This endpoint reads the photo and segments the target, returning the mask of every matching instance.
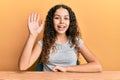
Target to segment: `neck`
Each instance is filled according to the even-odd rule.
[[[61,34],[57,35],[56,43],[63,43],[67,42],[68,38],[67,37],[65,33],[65,35]]]

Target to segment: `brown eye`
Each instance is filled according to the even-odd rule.
[[[54,17],[54,19],[59,19],[59,17]]]
[[[66,18],[63,19],[68,20],[70,19],[66,17]]]

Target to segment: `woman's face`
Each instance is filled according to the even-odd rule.
[[[54,26],[54,28],[58,35],[59,34],[65,34],[67,30],[69,27],[70,21],[69,14],[67,10],[68,9],[60,8],[59,9],[58,8],[54,14],[53,20]]]

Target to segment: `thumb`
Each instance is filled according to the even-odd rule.
[[[42,20],[40,25],[38,29],[37,28],[37,33],[40,33],[42,30],[44,26],[44,20]]]

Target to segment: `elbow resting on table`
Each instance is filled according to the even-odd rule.
[[[102,66],[101,64],[97,64],[96,67],[97,72],[102,72],[103,71]]]
[[[24,68],[20,67],[19,70],[24,71],[28,69],[26,68]]]
[[[28,67],[22,66],[20,64],[19,69],[19,70],[24,71],[28,69]]]

